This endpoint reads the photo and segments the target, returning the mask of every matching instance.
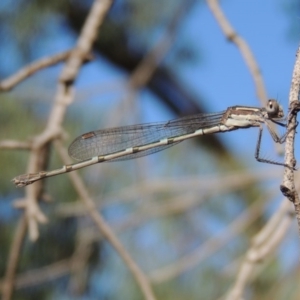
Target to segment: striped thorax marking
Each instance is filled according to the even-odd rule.
[[[250,107],[234,106],[236,107],[232,107],[228,108],[222,119],[222,124],[223,124],[230,127],[243,128],[259,126],[260,123],[264,123],[265,120],[262,114],[262,110],[258,108]]]

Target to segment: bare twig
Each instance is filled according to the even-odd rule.
[[[296,164],[296,160],[294,156],[294,143],[297,123],[296,119],[298,110],[299,112],[300,73],[300,48],[299,46],[296,56],[296,60],[293,72],[289,98],[289,105],[290,113],[288,117],[287,126],[287,135],[285,147],[285,164],[291,168],[285,167],[284,172],[283,181],[280,188],[284,196],[286,196],[294,205],[298,224],[299,234],[300,232],[300,205],[299,196],[295,188],[294,172],[293,168],[294,168]]]
[[[71,276],[68,285],[69,286],[68,290],[71,291],[72,295],[79,295],[83,294],[87,287],[88,275],[88,268],[89,260],[92,254],[93,246],[94,239],[89,236],[91,235],[87,234],[85,230],[79,230],[77,236],[78,236],[75,250],[73,254],[72,262],[71,267]]]
[[[188,8],[194,1],[194,0],[183,1],[178,7],[172,18],[171,22],[168,25],[165,32],[159,40],[149,52],[145,56],[131,75],[129,81],[129,85],[134,89],[140,88],[145,85],[150,79],[158,66],[168,51],[172,44],[176,34],[177,26],[179,25],[182,18]]]
[[[68,60],[68,67],[64,68],[60,77],[60,81],[63,83],[72,83],[77,76],[79,69],[87,56],[91,51],[92,46],[98,34],[98,30],[104,19],[114,0],[95,0],[83,28],[80,36],[77,43],[76,47],[72,50],[72,54]]]
[[[0,142],[0,149],[8,149],[23,150],[27,150],[31,149],[31,143],[27,142],[24,142],[12,140],[3,140],[1,141]]]
[[[71,51],[66,51],[55,55],[43,58],[35,62],[28,65],[22,69],[20,70],[15,74],[4,80],[0,82],[0,91],[8,91],[10,90],[19,83],[33,74],[42,69],[58,63],[65,60],[70,54]]]
[[[69,258],[64,260],[58,261],[52,264],[37,269],[33,269],[29,271],[24,272],[18,275],[15,280],[15,288],[18,289],[35,286],[58,278],[70,274],[71,268],[73,262],[73,258]],[[5,281],[0,282],[0,289],[4,290],[5,286]]]
[[[203,244],[198,247],[191,253],[179,259],[174,263],[156,270],[152,271],[149,276],[151,280],[155,283],[161,283],[172,279],[176,277],[190,269],[196,266],[202,261],[206,259],[225,245],[238,234],[244,230],[258,217],[261,210],[261,206],[260,201],[256,201],[251,207],[246,210],[235,219],[226,229],[215,236],[209,239]]]
[[[113,246],[129,269],[140,287],[145,297],[145,299],[152,300],[156,299],[153,292],[150,284],[147,278],[136,263],[131,257],[130,255],[120,242],[116,235],[114,233],[102,217],[98,212],[95,204],[90,197],[88,192],[83,182],[77,173],[78,172],[72,172],[68,173],[75,189],[84,203],[90,216],[95,223],[99,230],[111,245]],[[55,144],[56,148],[64,163],[68,164],[71,162],[67,152],[61,145],[59,141],[56,141]]]
[[[48,153],[47,148],[48,144],[54,139],[61,135],[61,126],[68,106],[73,100],[74,95],[71,83],[75,80],[80,67],[84,63],[85,59],[90,52],[98,31],[99,27],[112,3],[112,0],[95,0],[86,21],[78,40],[76,47],[71,52],[62,71],[55,97],[55,101],[45,129],[41,134],[33,139],[31,152],[28,165],[28,173],[33,173],[42,169],[46,162]],[[38,239],[38,222],[46,222],[46,218],[39,208],[37,199],[42,190],[42,183],[38,183],[30,186],[26,189],[26,199],[18,203],[20,208],[21,205],[25,209],[29,224],[29,234],[32,241]]]
[[[261,262],[269,257],[277,248],[286,235],[286,233],[289,228],[291,224],[293,219],[293,215],[290,203],[286,201],[283,201],[280,207],[269,221],[268,223],[253,239],[251,248],[247,252],[245,258],[241,266],[239,271],[235,282],[233,286],[228,293],[226,299],[229,300],[238,300],[242,299],[244,291],[256,268],[258,264],[261,264]]]
[[[251,50],[244,39],[240,36],[237,33],[226,18],[219,5],[219,0],[206,0],[207,3],[227,39],[232,42],[238,47],[253,78],[256,89],[256,93],[262,104],[262,106],[265,106],[267,99],[267,95],[262,76],[259,67]]]
[[[20,255],[21,250],[25,236],[26,236],[27,228],[27,223],[25,215],[23,215],[20,219],[15,233],[13,242],[11,246],[9,258],[6,267],[6,272],[3,283],[2,284],[2,300],[10,300],[12,297],[16,271]]]
[[[157,180],[147,180],[147,182],[139,182],[138,184],[127,187],[121,190],[120,191],[102,199],[100,203],[96,203],[98,209],[103,209],[108,206],[118,204],[121,202],[128,202],[133,201],[137,193],[150,196],[157,198],[160,193],[166,193],[177,197],[172,199],[172,203],[169,204],[173,206],[177,198],[184,197],[181,191],[188,191],[193,194],[195,199],[182,203],[179,205],[187,208],[191,205],[197,197],[197,203],[199,203],[199,197],[210,197],[214,195],[222,194],[241,189],[245,189],[247,186],[268,180],[277,178],[279,179],[282,174],[282,170],[270,170],[254,172],[244,171],[238,171],[231,174],[210,177],[206,176],[200,177],[198,176],[182,177],[179,182],[178,179],[169,179],[165,178]],[[85,214],[86,210],[83,204],[79,201],[71,204],[65,203],[59,204],[57,211],[57,213],[63,216],[68,216],[77,217]]]
[[[44,57],[28,65],[13,75],[0,82],[0,91],[9,91],[19,83],[23,81],[25,79],[37,72],[41,70],[57,64],[67,59],[71,52],[70,50],[58,54],[47,57]]]
[[[70,50],[51,56],[42,58],[26,66],[13,75],[6,79],[0,82],[0,91],[9,91],[19,83],[32,75],[37,72],[41,70],[59,63],[66,60],[70,55],[71,54],[71,50]],[[92,59],[92,55],[88,54],[87,53],[85,60],[85,61],[89,61]]]

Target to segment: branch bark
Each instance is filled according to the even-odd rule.
[[[285,147],[285,164],[291,167],[289,168],[285,166],[283,180],[280,188],[283,195],[289,199],[294,205],[298,224],[299,233],[300,235],[300,205],[299,196],[295,187],[294,168],[296,164],[296,160],[294,154],[294,144],[296,131],[297,121],[297,113],[300,107],[299,99],[300,85],[300,48],[299,46],[296,56],[296,60],[293,71],[292,80],[289,97],[289,114],[287,118],[287,135]]]

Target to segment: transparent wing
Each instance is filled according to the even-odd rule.
[[[225,111],[219,113],[191,115],[166,122],[142,124],[111,128],[89,132],[78,137],[72,142],[69,148],[69,154],[73,159],[81,161],[89,159],[95,156],[111,154],[133,147],[138,147],[160,141],[162,139],[175,137],[191,133],[199,129],[219,125]],[[178,142],[168,145],[164,145],[130,154],[110,161],[114,161],[132,159],[154,153],[165,149],[178,143]]]

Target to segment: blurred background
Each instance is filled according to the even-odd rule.
[[[224,296],[235,281],[245,254],[252,244],[253,238],[269,222],[284,200],[279,189],[283,172],[283,167],[258,163],[254,157],[258,129],[250,129],[189,140],[157,154],[135,160],[108,163],[92,166],[79,172],[99,210],[136,262],[149,277],[158,299],[218,299]],[[224,36],[205,1],[155,0],[116,0],[100,30],[94,49],[94,60],[84,65],[75,84],[76,91],[75,100],[69,107],[64,123],[65,133],[62,141],[66,147],[79,135],[92,130],[138,123],[163,121],[194,113],[220,111],[234,105],[261,106],[253,79],[239,49]],[[39,205],[50,221],[40,226],[40,238],[34,243],[26,239],[20,257],[13,299],[142,299],[141,293],[127,268],[110,244],[105,241],[87,214],[67,175],[44,180],[44,198]],[[70,1],[5,0],[0,2],[0,75],[3,80],[31,62],[69,49],[74,46],[93,1],[74,0]],[[277,98],[286,112],[293,66],[300,36],[300,4],[297,0],[249,1],[227,0],[221,2],[222,10],[238,34],[248,43],[262,74],[268,98]],[[62,63],[40,71],[9,91],[0,93],[1,108],[0,112],[1,140],[29,141],[44,129],[51,110]],[[299,256],[300,246],[297,225],[294,219],[283,236],[257,268],[245,292],[246,299],[299,299]],[[3,278],[17,222],[23,213],[12,206],[15,200],[24,196],[25,188],[16,189],[10,181],[15,176],[26,172],[29,154],[26,150],[10,150],[3,147],[0,152],[0,271]],[[150,78],[141,84],[134,74],[144,58],[154,49],[164,49]],[[270,137],[265,131],[261,155],[282,162]],[[58,168],[63,164],[52,147],[46,169]],[[81,266],[73,267],[79,261]]]

